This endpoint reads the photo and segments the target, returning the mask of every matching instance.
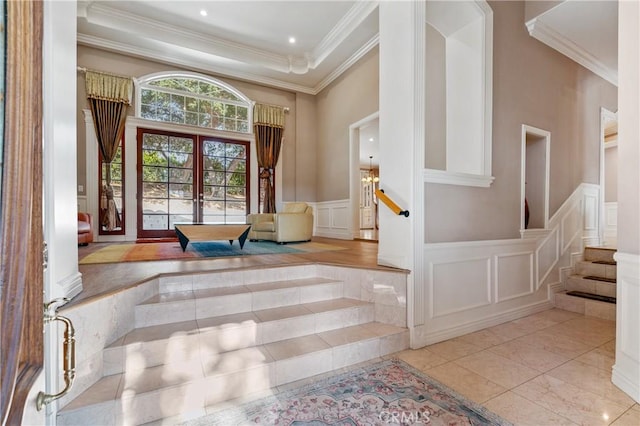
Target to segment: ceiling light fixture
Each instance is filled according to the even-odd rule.
[[[376,176],[373,170],[372,165],[372,156],[369,156],[370,162],[370,166],[369,171],[367,176],[362,178],[361,181],[364,183],[372,183],[370,182],[376,183],[380,180],[378,176]]]
[[[206,17],[208,14],[206,10],[202,9],[200,12],[200,14],[201,16]]]
[[[296,42],[296,41],[295,37],[292,36],[288,38],[290,39],[288,40],[290,44],[295,44]]]
[[[374,141],[374,138],[369,138],[369,141],[372,142]]]

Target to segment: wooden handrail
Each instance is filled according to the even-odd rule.
[[[380,200],[390,208],[394,213],[398,215],[402,215],[409,218],[409,210],[403,210],[394,202],[386,195],[382,189],[376,189],[375,193],[379,200]]]

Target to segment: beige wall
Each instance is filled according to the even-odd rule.
[[[312,134],[315,111],[308,98],[298,96],[291,92],[218,76],[208,73],[204,73],[227,83],[239,90],[253,101],[289,107],[290,111],[286,117],[284,141],[280,159],[283,167],[283,201],[294,201],[298,199],[308,201],[315,201],[315,170],[304,161],[302,165],[296,165],[300,152],[315,152],[315,140]],[[132,57],[84,46],[78,46],[78,66],[96,70],[115,73],[128,76],[139,77],[152,73],[175,70],[201,72],[194,70]],[[86,186],[85,139],[84,118],[82,112],[87,106],[83,74],[78,72],[78,89],[77,93],[78,109],[78,184]],[[298,130],[300,121],[306,130],[308,126],[312,131]],[[135,108],[131,108],[129,114],[134,115]],[[301,104],[299,110],[296,106],[299,99]],[[299,193],[298,182],[302,185]],[[301,137],[300,147],[296,147]]]
[[[426,78],[425,123],[426,127],[425,140],[425,162],[426,168],[441,170],[446,170],[446,114],[446,38],[430,25],[426,23],[426,67],[425,72]]]
[[[457,187],[449,185],[427,184],[425,198],[426,240],[432,242],[519,238],[520,218],[520,196],[521,125],[528,124],[551,132],[550,192],[549,207],[552,216],[581,182],[598,183],[599,171],[600,108],[604,107],[613,111],[617,110],[617,88],[556,51],[529,36],[524,23],[524,2],[497,1],[489,3],[494,12],[493,89],[493,120],[492,171],[495,180],[490,188]]]
[[[378,86],[379,74],[379,50],[375,48],[367,54],[329,86],[316,96],[317,106],[317,126],[318,150],[316,156],[316,163],[318,180],[317,189],[317,201],[341,200],[349,198],[349,126],[354,123],[378,111],[379,90]]]

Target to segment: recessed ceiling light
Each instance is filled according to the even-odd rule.
[[[369,141],[373,142],[374,140],[374,138],[370,138]]]
[[[207,11],[203,9],[200,11],[200,15],[203,16],[203,17],[208,15]]]
[[[291,37],[293,36],[289,37],[289,43],[291,44],[295,44],[296,42],[296,41],[295,37]]]

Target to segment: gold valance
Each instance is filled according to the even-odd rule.
[[[130,105],[132,100],[133,82],[132,78],[119,76],[110,74],[87,70],[85,74],[86,90],[88,98],[99,99],[123,103]]]
[[[261,104],[256,103],[254,107],[254,113],[253,118],[254,124],[265,124],[274,127],[279,127],[284,128],[285,122],[285,107]]]

